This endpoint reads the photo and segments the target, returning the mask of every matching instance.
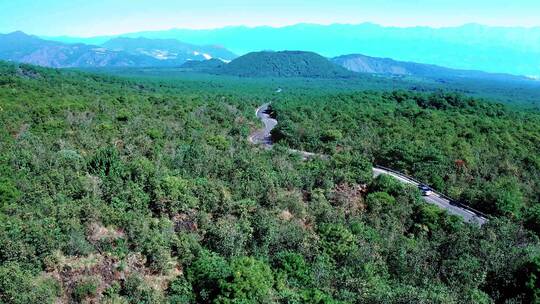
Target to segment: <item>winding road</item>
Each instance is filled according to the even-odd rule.
[[[274,119],[270,117],[269,109],[270,103],[266,103],[257,108],[255,113],[258,118],[263,122],[264,128],[256,131],[249,137],[249,141],[254,144],[262,145],[265,149],[269,149],[272,147],[273,143],[271,136],[271,132],[276,126],[278,122]],[[319,156],[319,157],[326,158],[326,156],[314,153],[292,149],[289,149],[290,152],[300,154],[304,160]]]
[[[453,201],[444,195],[435,191],[431,195],[422,196],[426,202],[437,206],[445,210],[449,213],[461,217],[466,222],[481,225],[485,224],[488,220],[485,216],[474,210]],[[264,128],[256,131],[249,136],[249,141],[254,144],[261,145],[266,149],[271,149],[273,144],[271,136],[271,131],[275,128],[278,123],[276,119],[271,118],[269,112],[270,103],[266,103],[257,108],[255,115],[264,123]],[[376,177],[382,174],[386,174],[395,178],[401,182],[419,187],[420,182],[413,178],[390,169],[376,166],[373,169],[373,176]],[[307,159],[318,156],[326,159],[326,156],[308,152],[290,149],[291,153],[298,153],[302,155],[303,159]]]
[[[257,108],[255,113],[258,118],[263,122],[264,128],[256,131],[248,138],[251,143],[263,145],[266,148],[271,148],[273,144],[271,137],[271,131],[274,129],[278,122],[275,119],[271,118],[268,112],[270,103],[266,103]]]

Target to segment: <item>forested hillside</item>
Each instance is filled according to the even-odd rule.
[[[223,81],[208,78],[139,80],[0,63],[0,284],[0,303],[462,303],[529,303],[540,300],[540,210],[538,203],[539,114],[454,95],[428,95],[399,92],[361,92],[342,94],[317,88],[294,91],[293,84],[278,95],[273,80],[252,82],[234,78]],[[496,216],[481,227],[469,225],[422,200],[418,191],[383,175],[373,180],[371,171],[373,162],[391,165],[425,179],[449,193],[485,207]],[[247,143],[249,133],[260,126],[254,115],[255,107],[270,100],[279,122],[278,143],[271,151]],[[325,152],[330,157],[303,162],[299,156],[288,153],[287,146]]]
[[[351,72],[316,53],[299,51],[291,51],[271,52],[265,51],[263,52],[253,52],[237,58],[219,69],[215,71],[220,74],[247,77],[297,77],[320,78],[351,78],[355,77],[355,73]]]

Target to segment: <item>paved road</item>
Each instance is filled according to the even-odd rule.
[[[423,199],[428,203],[436,205],[441,208],[446,210],[448,213],[462,217],[465,222],[474,223],[482,225],[488,221],[486,218],[470,210],[451,203],[451,201],[443,197],[439,193],[434,193],[428,196],[423,196]],[[264,128],[256,131],[249,137],[249,141],[255,144],[263,145],[266,149],[270,149],[273,144],[271,137],[271,131],[278,124],[277,120],[271,118],[268,112],[270,103],[265,103],[256,110],[256,116],[264,123]],[[381,168],[373,167],[373,173],[374,177],[384,174],[389,175],[404,183],[405,183],[417,186],[420,184],[406,175],[397,173]],[[290,149],[291,152],[301,154],[304,159],[308,159],[317,156],[325,158],[327,156],[308,152]]]
[[[274,119],[270,117],[269,113],[269,109],[270,103],[265,103],[255,110],[256,116],[264,123],[264,128],[256,131],[248,138],[251,143],[262,145],[264,148],[269,149],[272,147],[273,143],[271,136],[271,132],[276,126],[278,122]],[[325,158],[324,156],[309,152],[292,149],[289,149],[290,152],[300,154],[304,160],[318,156]]]
[[[249,137],[249,141],[253,143],[262,145],[266,148],[271,148],[273,143],[271,137],[271,133],[272,129],[274,129],[278,122],[275,119],[271,118],[268,112],[270,103],[266,103],[259,107],[256,111],[256,116],[262,121],[264,125],[263,129],[258,130]]]
[[[486,218],[482,216],[477,214],[472,211],[456,205],[449,200],[443,197],[439,193],[434,193],[428,196],[423,196],[423,199],[428,203],[436,205],[441,208],[446,210],[448,213],[459,216],[463,218],[465,222],[476,223],[482,225],[487,222]],[[373,171],[374,177],[384,174],[389,175],[395,178],[404,183],[410,184],[415,186],[419,186],[418,182],[411,179],[404,175],[393,172],[380,168],[373,167]]]

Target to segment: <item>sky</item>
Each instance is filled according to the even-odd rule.
[[[300,23],[318,23],[318,24],[371,22],[388,26],[428,26],[437,27],[456,26],[468,23],[477,23],[496,26],[540,26],[540,0],[326,0],[266,0],[262,1],[252,0],[114,0],[0,0],[0,34],[20,30],[30,34],[46,36],[57,36],[66,35],[84,37],[108,35],[150,30],[164,30],[174,28],[204,29],[238,25],[253,26],[265,25],[278,27]]]

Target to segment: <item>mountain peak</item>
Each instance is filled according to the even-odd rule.
[[[2,36],[6,37],[20,39],[25,38],[29,38],[40,39],[36,37],[25,33],[26,32],[20,31],[15,31],[10,33],[4,34],[0,34],[0,36]]]
[[[5,35],[16,36],[26,36],[30,37],[31,36],[22,31],[16,31],[12,32]]]
[[[15,48],[19,48],[23,45],[31,45],[46,44],[51,42],[49,42],[41,39],[35,36],[29,35],[21,31],[17,31],[6,34],[0,34],[0,45],[4,48],[10,49]]]
[[[280,51],[276,52],[266,51],[260,52],[253,52],[240,57],[222,67],[220,73],[243,77],[297,77],[320,78],[345,78],[354,77],[354,74],[346,69],[331,62],[326,58],[313,52],[299,51]]]

